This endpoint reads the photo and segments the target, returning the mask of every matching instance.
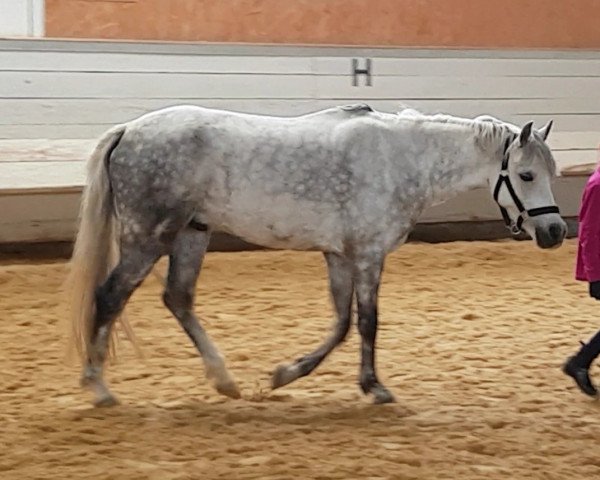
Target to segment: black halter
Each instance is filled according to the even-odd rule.
[[[559,206],[548,206],[535,208],[527,210],[518,197],[510,180],[508,170],[509,154],[508,149],[513,139],[509,137],[506,141],[504,147],[503,157],[501,170],[493,193],[493,197],[499,207],[506,226],[509,228],[512,234],[516,235],[522,232],[522,225],[526,218],[548,214],[559,213]],[[516,207],[519,211],[519,215],[515,221],[511,220],[509,215],[507,209],[500,205],[498,201],[500,190],[503,184],[505,184],[512,199]]]

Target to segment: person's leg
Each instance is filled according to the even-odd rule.
[[[572,377],[582,392],[590,396],[595,396],[599,393],[589,377],[589,369],[592,363],[600,354],[600,329],[587,344],[582,344],[582,347],[576,355],[569,357],[563,367],[564,373]]]

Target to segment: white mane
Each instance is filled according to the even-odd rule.
[[[494,143],[504,141],[508,132],[512,135],[519,133],[519,128],[512,124],[500,120],[490,115],[482,115],[472,119],[439,113],[433,114],[425,114],[413,108],[405,107],[396,113],[401,117],[411,117],[418,121],[429,122],[453,124],[458,125],[471,126],[481,138],[481,140]]]
[[[519,134],[520,128],[513,124],[498,119],[490,115],[481,115],[472,119],[439,113],[433,114],[425,114],[413,108],[402,105],[402,108],[396,113],[400,117],[409,117],[418,121],[441,123],[469,126],[475,130],[477,140],[482,147],[493,148],[499,148],[506,142],[507,138],[513,137]],[[542,142],[536,142],[535,148],[539,148],[546,163],[553,175],[556,173],[556,163],[548,147]]]

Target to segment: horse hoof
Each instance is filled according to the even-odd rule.
[[[296,370],[295,365],[279,365],[275,370],[275,372],[273,373],[271,385],[273,390],[279,388],[288,384],[297,379],[298,375]]]
[[[374,388],[371,392],[374,396],[373,404],[381,404],[394,403],[396,402],[395,398],[389,390],[381,386],[379,386]]]
[[[95,400],[94,405],[95,407],[99,408],[103,408],[112,407],[118,405],[120,403],[117,398],[111,395],[105,395],[107,396],[100,397]]]
[[[234,381],[230,380],[225,382],[215,384],[215,387],[218,393],[219,393],[233,399],[241,399],[241,394],[237,386]]]

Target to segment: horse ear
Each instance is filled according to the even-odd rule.
[[[533,125],[533,121],[531,121],[526,124],[523,128],[520,134],[519,141],[520,139],[520,146],[523,147],[528,141],[531,135],[531,133]]]
[[[544,141],[547,139],[551,129],[553,125],[553,120],[550,120],[545,126],[541,128],[538,132],[540,134]]]

